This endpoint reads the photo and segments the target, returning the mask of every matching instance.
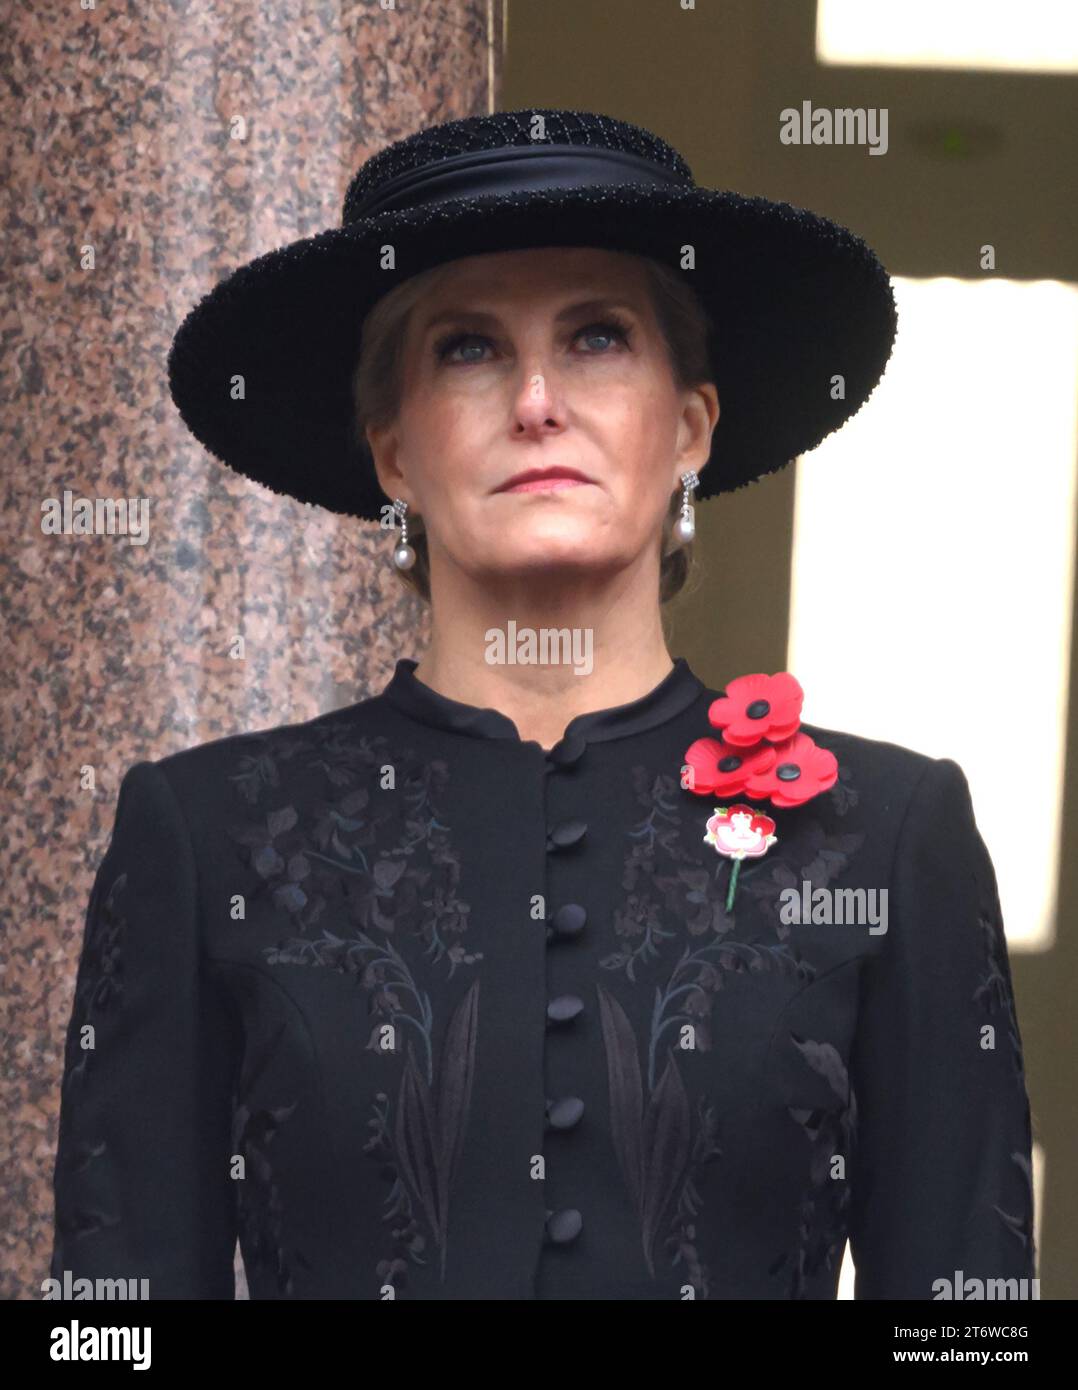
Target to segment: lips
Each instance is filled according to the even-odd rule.
[[[568,467],[558,466],[552,468],[527,470],[515,475],[494,491],[499,492],[552,490],[584,484],[589,484],[592,480],[577,470]]]

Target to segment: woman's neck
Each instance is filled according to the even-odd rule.
[[[475,707],[494,708],[512,720],[522,740],[537,740],[545,749],[553,746],[576,715],[626,704],[647,694],[668,675],[673,665],[663,633],[655,579],[645,585],[629,582],[604,586],[602,593],[577,585],[560,599],[548,585],[511,596],[471,592],[448,595],[441,586],[433,590],[431,642],[413,674],[439,694]]]

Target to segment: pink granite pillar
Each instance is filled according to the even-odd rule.
[[[229,269],[256,255],[338,223],[346,182],[367,155],[421,126],[498,106],[502,5],[484,0],[309,0],[299,5],[256,0],[148,5],[118,0],[41,0],[8,12],[0,89],[6,283],[0,290],[4,513],[7,527],[0,587],[6,623],[0,714],[3,744],[3,1103],[12,1159],[1,1178],[4,1238],[0,1298],[39,1298],[51,1244],[51,1183],[63,1042],[91,879],[111,831],[118,787],[126,767],[220,735],[298,720],[361,698],[385,682],[398,655],[417,654],[425,634],[425,611],[391,576],[387,533],[290,502],[230,475],[185,432],[168,394],[165,361],[173,332],[188,308]],[[42,503],[74,498],[139,499],[150,507],[147,543],[119,534],[43,534]]]

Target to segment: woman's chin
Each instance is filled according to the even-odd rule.
[[[608,543],[616,537],[620,528],[611,528],[608,519],[599,519],[594,515],[572,515],[567,511],[558,517],[537,515],[497,529],[494,533],[496,537],[496,552],[508,560],[518,559],[527,564],[546,559],[561,562],[585,561],[604,541]]]
[[[511,550],[507,548],[486,556],[482,568],[487,579],[496,582],[500,577],[507,582],[531,582],[550,585],[566,581],[581,581],[588,577],[614,572],[624,567],[626,560],[620,553],[609,555],[599,553],[582,540],[576,547],[561,544],[556,547],[528,547]]]

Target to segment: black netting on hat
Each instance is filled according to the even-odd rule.
[[[386,147],[368,160],[349,184],[344,203],[344,221],[370,191],[401,173],[464,153],[510,145],[530,146],[537,143],[536,117],[542,117],[542,143],[584,145],[623,151],[645,157],[691,180],[691,167],[675,149],[659,137],[638,125],[596,113],[527,107],[519,110],[467,117],[422,130]]]

